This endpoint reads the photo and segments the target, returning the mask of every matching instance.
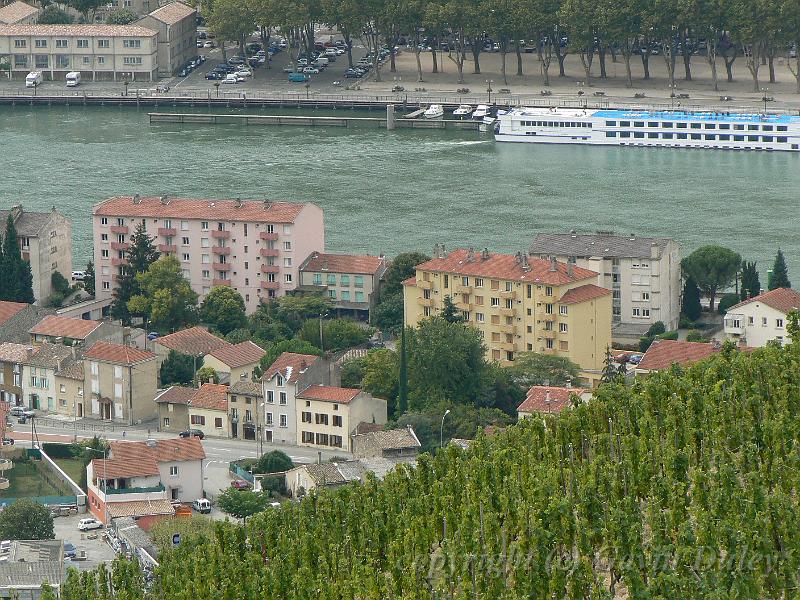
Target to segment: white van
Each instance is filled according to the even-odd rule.
[[[29,73],[26,77],[26,87],[35,87],[41,84],[43,80],[41,72],[35,71]]]
[[[211,505],[210,501],[204,498],[198,498],[192,502],[193,509],[202,514],[209,514],[211,511]]]
[[[328,66],[330,62],[328,58],[321,56],[314,60],[312,64],[312,65],[318,68],[324,68]]]
[[[81,76],[80,72],[70,72],[66,74],[66,87],[74,87],[79,85],[81,81]]]

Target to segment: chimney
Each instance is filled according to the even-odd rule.
[[[22,216],[23,212],[23,208],[21,204],[18,204],[11,207],[11,216],[13,221],[15,222]]]
[[[576,239],[577,237],[576,230],[572,229],[570,232],[571,237],[572,239]]]
[[[440,258],[439,251],[439,244],[435,242],[433,252],[432,254],[433,258]]]
[[[517,264],[521,264],[522,262],[522,256],[520,252],[518,251],[515,255],[515,261]]]
[[[77,359],[77,354],[76,347],[74,344],[70,347],[72,356],[73,359]]]
[[[324,271],[328,271],[329,269],[329,267],[327,259],[324,259],[322,265],[321,270]]]
[[[263,202],[265,211],[266,210],[269,210],[271,207],[271,202],[266,199]]]
[[[32,347],[28,347],[26,350],[27,356],[28,359],[32,358],[33,354],[34,354],[34,350]]]
[[[636,237],[634,233],[631,233],[629,239],[631,241],[635,241]]]
[[[650,256],[651,260],[658,260],[659,256],[659,248],[657,243],[653,242],[654,243],[651,243],[650,251],[651,249]]]
[[[482,252],[482,260],[487,260],[490,258],[490,254],[488,250],[488,248],[484,248]]]
[[[237,208],[241,208],[243,205],[243,201],[240,199],[242,198],[237,198],[236,201],[235,207]]]
[[[475,254],[473,246],[472,248],[471,246],[468,250],[466,257],[466,262],[474,262],[475,258]]]
[[[574,274],[573,265],[571,262],[568,262],[567,265],[567,273],[568,277],[572,278]]]
[[[523,254],[521,258],[522,265],[523,271],[527,272],[531,270],[531,268],[526,255]]]
[[[135,194],[132,199],[134,205],[137,205],[141,203],[141,197],[139,194]]]
[[[551,394],[549,388],[547,391],[546,389],[545,400],[545,401],[547,405],[548,414],[551,410]]]
[[[170,201],[169,197],[166,195],[162,195],[161,197],[160,195],[160,200],[161,204],[165,205],[169,205]]]
[[[558,264],[556,259],[553,255],[550,258],[550,269],[548,269],[552,272],[557,272],[558,268]]]

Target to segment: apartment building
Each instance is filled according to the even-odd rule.
[[[181,2],[174,1],[154,10],[138,21],[136,25],[157,31],[158,35],[158,73],[162,78],[177,74],[185,65],[197,55],[196,38],[197,32],[196,9]]]
[[[227,398],[228,386],[210,383],[206,383],[194,391],[187,405],[190,428],[201,430],[206,436],[221,437],[228,437],[230,430],[228,422],[228,405]]]
[[[35,24],[39,14],[39,9],[24,2],[18,0],[10,3],[0,9],[0,25],[27,24]]]
[[[668,331],[678,329],[680,310],[681,278],[680,259],[680,246],[671,238],[628,236],[616,235],[610,232],[600,232],[592,234],[577,233],[574,229],[567,234],[538,234],[530,246],[529,255],[545,260],[554,257],[559,261],[598,272],[600,276],[597,284],[612,291],[613,334],[615,338],[627,338],[636,340],[647,331],[654,322],[662,321]]]
[[[15,226],[22,258],[31,264],[34,296],[38,303],[48,298],[52,292],[51,279],[52,274],[57,271],[69,279],[72,271],[72,241],[71,222],[54,208],[49,212],[25,212],[22,205],[13,205],[10,210],[0,210],[0,232],[5,233],[5,225],[10,214]],[[0,24],[0,58],[5,54],[3,47],[4,39],[2,33],[3,26]]]
[[[383,256],[351,255],[314,252],[300,265],[300,284],[303,290],[321,291],[330,298],[334,309],[349,313],[358,318],[368,319],[370,310],[374,307],[380,290],[380,284],[387,268],[387,262]]]
[[[791,341],[786,328],[790,311],[800,311],[800,292],[787,288],[777,288],[746,300],[729,308],[724,318],[724,332],[727,338],[749,347],[765,347],[771,340],[783,344]]]
[[[222,383],[233,383],[239,381],[251,381],[256,379],[255,372],[261,359],[266,353],[260,346],[248,340],[238,344],[219,347],[208,353],[203,360],[203,366],[213,368],[218,374]]]
[[[438,314],[442,309],[445,297],[449,296],[467,322],[482,332],[487,349],[487,358],[508,367],[520,352],[534,352],[567,357],[580,366],[586,379],[597,381],[601,372],[606,349],[611,343],[611,292],[596,285],[598,273],[575,265],[552,260],[530,259],[522,254],[513,255],[460,249],[447,253],[442,246],[437,246],[432,259],[416,267],[416,276],[404,281],[404,316],[406,325],[416,326],[422,318]]]
[[[152,352],[118,344],[98,340],[86,350],[83,357],[85,377],[84,417],[118,422],[130,425],[157,417],[156,407],[153,401],[157,392],[157,364],[156,355]]]
[[[0,402],[5,402],[12,406],[22,405],[24,396],[23,385],[23,365],[28,357],[28,345],[7,343],[0,343]]]
[[[31,71],[40,71],[46,80],[63,80],[67,72],[79,71],[87,78],[105,80],[151,81],[157,78],[158,68],[157,34],[155,30],[133,25],[82,24],[74,25],[17,25],[0,25],[0,56],[9,57],[13,76],[24,78]]]
[[[177,434],[189,428],[189,419],[188,406],[196,390],[196,388],[176,386],[171,386],[157,395],[154,400],[156,404],[158,413],[158,430],[164,432],[176,433]]]
[[[311,385],[298,394],[296,400],[297,431],[301,432],[297,445],[329,449],[334,448],[352,452],[353,448],[351,435],[361,422],[382,425],[387,422],[387,403],[385,399],[375,398],[362,390],[322,385]]]
[[[55,412],[63,416],[74,418],[83,418],[84,398],[84,365],[80,356],[76,356],[76,360],[70,362],[55,373],[55,385],[56,399]]]
[[[24,406],[33,410],[56,412],[56,400],[58,389],[56,382],[56,374],[77,359],[75,349],[59,344],[44,343],[36,348],[28,347],[26,351],[27,355],[22,364],[23,369],[22,386],[24,402]]]
[[[298,269],[303,259],[313,252],[324,248],[324,225],[322,209],[312,203],[275,203],[267,201],[212,200],[141,196],[111,197],[93,207],[93,227],[97,297],[111,297],[120,266],[124,263],[130,235],[138,223],[144,223],[150,235],[156,236],[159,252],[175,256],[183,265],[183,273],[202,300],[213,286],[223,285],[232,287],[244,297],[247,311],[252,313],[262,300],[278,297],[296,288],[299,281]]]
[[[264,408],[263,389],[261,382],[247,381],[240,380],[233,383],[228,390],[228,402],[230,426],[230,437],[236,438],[240,437],[249,440],[263,439],[263,430],[264,420],[260,416]]]

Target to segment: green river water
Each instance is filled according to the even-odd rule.
[[[513,252],[526,249],[536,232],[601,229],[627,234],[674,236],[684,246],[684,254],[705,243],[722,243],[757,261],[763,279],[778,246],[784,248],[792,275],[800,282],[800,243],[797,218],[800,183],[800,155],[787,153],[749,153],[702,150],[588,147],[498,143],[476,132],[279,127],[149,125],[146,109],[107,107],[0,107],[0,154],[1,208],[20,201],[30,210],[46,210],[54,205],[72,220],[76,269],[91,257],[91,205],[108,196],[141,193],[216,198],[230,197],[317,202],[325,211],[328,250],[389,254],[416,248],[430,253],[435,242]],[[298,114],[287,108],[282,114]]]

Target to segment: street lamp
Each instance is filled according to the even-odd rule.
[[[216,87],[216,97],[219,98],[219,93],[220,83],[221,82],[217,81],[214,84],[215,89]]]
[[[491,104],[491,99],[492,87],[493,80],[487,79],[486,81],[487,85],[488,101],[489,104]]]
[[[127,78],[127,77],[123,80],[124,90],[125,88],[124,95],[125,96],[127,97],[128,93],[128,90],[129,82]]]
[[[87,447],[87,451],[101,453],[103,456],[104,461],[103,464],[103,483],[104,505],[105,525],[108,526],[109,524],[108,511],[107,506],[108,502],[107,491],[107,459],[108,449],[101,450],[89,447]]]
[[[670,83],[669,86],[670,89],[671,109],[674,110],[674,103],[676,96],[675,90],[677,89],[677,84],[674,83]]]
[[[443,446],[443,426],[445,418],[451,412],[448,408],[444,413],[441,421],[440,430],[440,448],[444,447]]]
[[[769,100],[768,95],[767,97],[768,88],[761,88],[762,96],[762,100],[764,104],[764,113],[766,116],[767,110],[767,103]]]

